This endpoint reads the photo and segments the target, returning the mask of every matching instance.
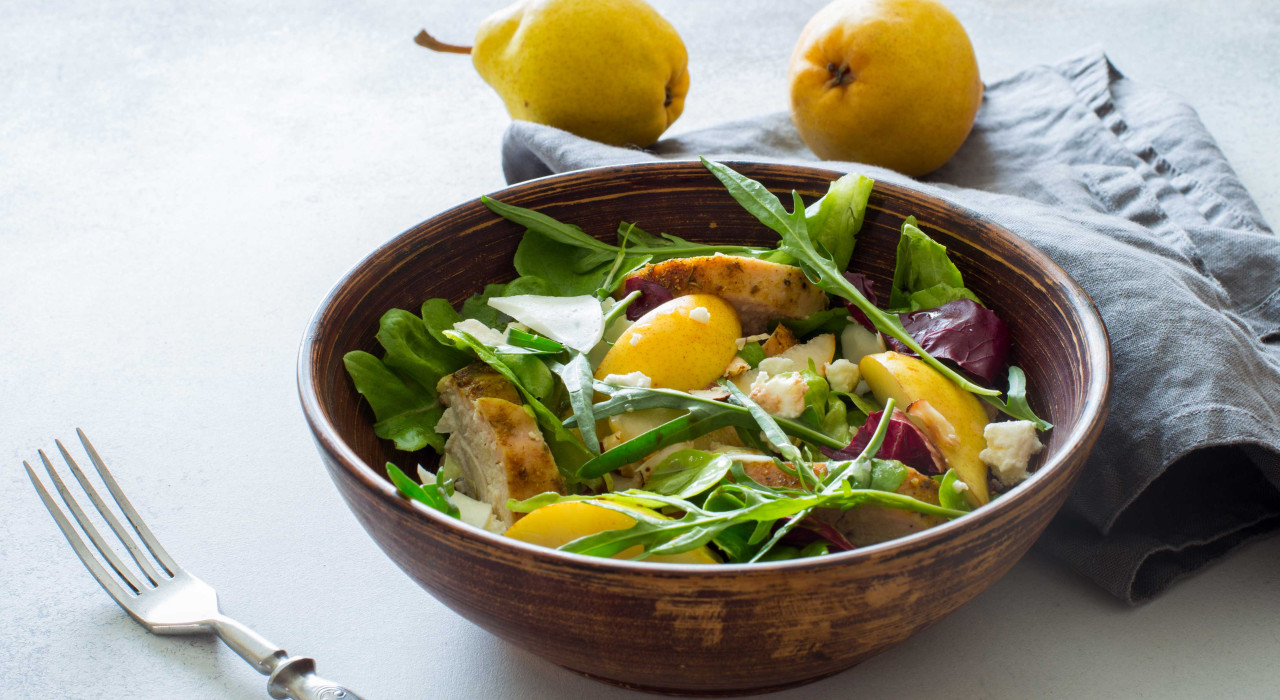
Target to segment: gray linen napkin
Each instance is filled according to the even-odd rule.
[[[1280,529],[1280,278],[1280,244],[1192,109],[1168,94],[1125,79],[1098,49],[1053,66],[1036,67],[989,85],[972,134],[951,162],[922,181],[854,163],[823,162],[830,169],[858,171],[884,181],[905,184],[974,209],[1038,246],[1076,278],[1097,303],[1113,342],[1115,372],[1111,414],[1077,488],[1038,545],[1126,602],[1142,602],[1249,539]],[[792,162],[816,160],[798,137],[786,114],[773,114],[669,138],[644,151],[611,147],[538,125],[516,121],[503,138],[503,166],[510,182],[586,167],[707,155],[719,158]]]

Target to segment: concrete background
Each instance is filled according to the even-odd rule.
[[[0,9],[0,683],[4,698],[262,698],[266,683],[214,640],[151,637],[113,604],[77,562],[30,488],[19,463],[83,426],[177,559],[220,590],[225,609],[292,651],[317,656],[321,671],[373,699],[423,697],[628,697],[629,693],[576,677],[482,632],[415,587],[365,536],[323,473],[297,405],[294,375],[296,345],[315,304],[346,269],[383,240],[450,205],[502,186],[497,147],[507,119],[499,100],[461,57],[431,55],[410,41],[423,25],[445,40],[469,41],[479,20],[505,2],[101,3],[5,3]],[[849,672],[778,698],[911,697],[1273,697],[1280,677],[1280,538],[1247,547],[1140,609],[1128,609],[1052,562],[1033,553],[993,588],[934,628]],[[1196,107],[1273,223],[1280,214],[1280,171],[1274,164],[1280,133],[1280,5],[1264,0],[1222,2],[965,0],[949,3],[971,33],[985,78],[992,79],[1099,44],[1132,79],[1173,89]],[[786,107],[785,69],[798,30],[823,2],[655,1],[689,45],[692,92],[674,133]]]

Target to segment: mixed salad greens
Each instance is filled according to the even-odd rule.
[[[717,162],[702,161],[738,203],[781,237],[778,247],[698,244],[621,221],[613,244],[538,212],[482,197],[492,212],[526,228],[514,258],[516,280],[487,286],[456,310],[445,299],[429,299],[416,314],[399,308],[385,312],[377,332],[382,358],[359,350],[344,356],[347,371],[375,414],[374,432],[408,454],[429,448],[445,457],[435,473],[419,467],[417,481],[389,462],[387,472],[401,493],[455,518],[524,540],[588,555],[686,563],[751,562],[823,555],[901,536],[959,517],[1026,477],[1040,445],[1035,433],[1053,427],[1031,411],[1024,373],[1007,362],[1012,343],[1007,325],[968,288],[946,251],[909,217],[902,224],[891,288],[879,295],[867,275],[848,272],[874,181],[846,174],[809,206],[793,191],[791,212],[761,184]]]

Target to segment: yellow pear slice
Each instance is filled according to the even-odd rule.
[[[897,407],[905,409],[915,401],[924,400],[954,429],[955,440],[943,440],[936,446],[951,467],[956,469],[959,478],[969,486],[966,496],[975,507],[989,502],[986,465],[978,456],[985,447],[984,429],[988,421],[987,414],[979,400],[972,394],[962,389],[920,359],[890,351],[866,356],[858,363],[862,378],[880,403],[892,397]]]
[[[582,537],[610,530],[628,529],[635,524],[635,519],[617,511],[579,501],[566,501],[538,508],[520,518],[504,535],[509,537],[534,544],[555,548]],[[716,564],[721,562],[707,547],[703,546],[680,554],[650,556],[643,561],[662,563]],[[643,550],[637,545],[614,555],[615,559],[631,559]],[[636,507],[630,507],[638,512],[657,513]]]

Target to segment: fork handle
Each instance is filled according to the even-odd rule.
[[[295,700],[362,700],[356,693],[337,684],[316,675],[314,658],[306,657],[289,657],[283,661],[270,676],[268,682],[268,691],[272,698],[291,698]]]
[[[289,656],[287,652],[267,640],[242,623],[220,614],[216,619],[211,621],[212,630],[229,647],[263,674],[268,676],[268,692],[272,698],[300,700],[362,700],[354,691],[315,675],[315,660],[309,657]]]

